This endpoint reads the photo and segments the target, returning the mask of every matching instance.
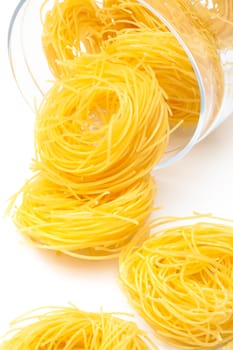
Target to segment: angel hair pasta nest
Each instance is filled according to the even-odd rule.
[[[158,349],[149,339],[146,334],[137,327],[135,323],[116,317],[112,314],[108,313],[93,313],[81,311],[74,307],[69,307],[65,308],[54,308],[50,309],[43,314],[38,309],[38,314],[32,313],[20,318],[14,322],[12,330],[6,335],[7,339],[0,346],[1,350],[56,350],[72,350],[76,349],[91,350],[148,350],[152,347],[154,350]]]
[[[233,228],[226,223],[215,223],[207,221],[207,222],[190,223],[183,226],[176,226],[154,231],[153,235],[140,246],[132,248],[128,251],[121,254],[120,277],[124,290],[127,294],[131,303],[140,314],[153,328],[158,336],[163,338],[172,345],[186,349],[200,349],[215,348],[233,340]],[[153,224],[155,229],[158,224]]]

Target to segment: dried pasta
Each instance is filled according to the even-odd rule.
[[[107,313],[94,313],[81,311],[74,307],[61,308],[56,307],[47,309],[42,314],[42,310],[38,310],[21,317],[12,324],[12,329],[7,335],[5,340],[0,346],[0,350],[37,350],[41,349],[58,350],[71,350],[75,349],[92,350],[142,350],[157,349],[157,347],[151,342],[146,333],[139,329],[135,323],[130,320],[120,318],[113,314]]]
[[[76,196],[65,188],[54,184],[39,174],[25,184],[21,191],[23,197],[20,205],[15,211],[13,219],[19,230],[29,243],[39,248],[52,250],[66,254],[77,258],[88,259],[107,259],[116,257],[124,246],[126,246],[148,218],[153,210],[153,203],[156,190],[154,181],[152,177],[146,177],[118,193],[114,195],[108,191],[99,195],[92,196],[75,194]]]
[[[65,74],[60,63],[78,57],[83,53],[95,54],[100,52],[105,40],[116,36],[119,31],[129,28],[153,28],[165,30],[165,26],[154,16],[139,3],[133,0],[123,1],[104,1],[101,7],[99,1],[89,0],[84,2],[81,0],[76,1],[72,0],[67,0],[63,2],[55,1],[53,8],[45,13],[43,23],[43,33],[42,40],[44,51],[48,61],[49,66],[56,77],[60,77]]]
[[[176,38],[170,31],[151,11],[135,0],[113,0],[95,1],[67,0],[63,1],[55,0],[51,9],[44,14],[48,0],[42,5],[43,32],[42,43],[49,67],[56,78],[37,111],[35,130],[35,158],[32,165],[34,175],[21,190],[22,203],[15,209],[14,220],[20,231],[31,243],[42,248],[54,250],[78,257],[94,259],[116,257],[145,223],[153,209],[153,197],[155,193],[150,175],[153,168],[159,163],[167,149],[170,134],[182,125],[191,124],[191,129],[196,125],[200,114],[200,95],[198,82],[189,58]],[[214,87],[218,86],[213,104],[207,107],[213,112],[213,118],[217,114],[222,96],[222,73],[214,35],[208,27],[204,28],[203,23],[194,5],[189,0],[179,0],[170,7],[170,1],[164,3],[164,9],[172,14],[174,9],[182,13],[187,20],[182,22],[185,30],[190,20],[196,26],[201,38],[208,44],[208,63],[215,67],[216,73],[212,80]],[[205,70],[207,65],[198,41],[196,42],[195,57],[199,57]],[[151,0],[149,4],[161,6],[161,1]]]
[[[143,69],[149,65],[154,71],[160,85],[166,93],[168,98],[168,104],[172,112],[169,118],[170,125],[176,125],[181,121],[188,123],[195,124],[199,117],[200,111],[200,95],[197,80],[189,59],[173,34],[168,31],[161,32],[148,29],[129,29],[118,34],[116,38],[105,41],[104,49],[113,59],[126,61],[129,64]]]
[[[75,68],[72,74],[62,80],[57,80],[45,98],[38,112],[35,130],[35,138],[37,159],[34,165],[34,169],[44,172],[49,179],[57,184],[71,188],[80,194],[87,194],[100,193],[104,191],[117,192],[147,175],[162,157],[166,149],[170,132],[168,118],[170,111],[166,99],[166,95],[160,86],[152,69],[148,68],[146,72],[118,62],[112,62],[97,55],[93,57],[83,57],[74,62]]]
[[[226,221],[220,222],[199,218],[199,222],[193,223],[196,218],[191,217],[178,225],[176,223],[177,219],[171,219],[166,222],[167,226],[160,228],[158,222],[152,223],[153,235],[140,245],[132,244],[130,248],[121,254],[120,277],[124,291],[126,292],[132,305],[153,328],[158,336],[164,339],[173,346],[186,349],[201,349],[216,348],[233,340],[233,285],[232,281],[233,275],[233,226]]]
[[[113,53],[119,59],[128,57],[135,58],[128,63],[133,63],[143,60],[148,65],[154,67],[160,84],[170,98],[168,102],[173,113],[169,119],[171,127],[182,121],[185,126],[192,126],[197,124],[200,114],[200,93],[197,78],[189,58],[175,37],[160,19],[138,1],[134,0],[105,0],[101,2],[90,0],[86,3],[67,0],[61,3],[56,1],[53,7],[46,15],[43,24],[43,47],[50,67],[56,77],[62,77],[67,74],[64,64],[85,54],[91,55],[106,51],[106,42],[112,41],[112,48],[118,49]],[[219,110],[222,99],[223,83],[223,76],[218,49],[218,42],[216,38],[215,27],[207,22],[210,17],[208,8],[208,17],[205,11],[204,4],[194,0],[180,0],[175,3],[170,0],[163,4],[158,0],[149,0],[147,4],[169,19],[176,29],[178,20],[180,29],[184,36],[187,34],[186,42],[192,37],[189,27],[193,30],[193,26],[197,29],[199,40],[197,39],[196,46],[192,45],[194,55],[200,66],[203,60],[203,72],[210,68],[216,72],[212,78],[216,93],[215,100],[213,104],[212,123]],[[231,5],[225,0],[224,10],[220,4],[217,12],[224,12],[221,18],[227,17],[226,21],[230,21]],[[207,50],[208,58],[203,59],[203,49]],[[231,31],[231,26],[226,24],[224,19],[221,23]],[[122,51],[119,50],[123,39],[127,47],[122,46]],[[158,68],[162,61],[162,69]],[[180,13],[184,14],[179,20]]]
[[[94,53],[99,51],[101,40],[101,23],[98,18],[98,7],[95,0],[88,0],[84,1],[80,0],[67,0],[63,2],[56,0],[52,9],[46,13],[43,25],[43,47],[51,69],[55,76],[62,76],[62,70],[59,65],[59,62],[78,56],[82,51]]]

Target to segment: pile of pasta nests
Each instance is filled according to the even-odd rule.
[[[44,248],[87,259],[99,259],[116,257],[138,231],[153,211],[156,186],[150,174],[152,170],[160,161],[166,150],[170,134],[184,123],[193,123],[198,120],[200,105],[199,89],[194,72],[187,56],[175,37],[155,16],[136,1],[105,1],[100,8],[95,1],[67,0],[63,2],[56,1],[53,7],[46,14],[43,25],[43,45],[48,64],[56,79],[37,110],[35,130],[35,158],[32,165],[34,176],[21,189],[22,201],[14,214],[14,220],[21,233],[34,245]]]
[[[35,129],[35,158],[32,165],[33,176],[11,200],[11,208],[20,194],[22,198],[20,205],[14,210],[14,221],[22,234],[32,245],[84,259],[108,259],[120,256],[120,280],[133,306],[155,330],[156,334],[171,344],[187,349],[213,348],[233,340],[233,290],[232,286],[233,256],[233,228],[226,225],[202,223],[157,231],[150,237],[150,233],[158,224],[148,223],[148,219],[153,211],[156,185],[151,173],[166,151],[170,136],[176,129],[197,123],[200,109],[200,100],[198,84],[191,64],[185,52],[171,32],[148,10],[135,0],[104,1],[100,4],[94,1],[66,0],[62,2],[55,1],[54,6],[46,14],[43,25],[43,48],[55,81],[37,110]],[[29,318],[32,324],[16,330],[12,337],[1,346],[1,350],[42,348],[70,350],[74,347],[82,349],[146,350],[153,346],[147,337],[134,323],[121,320],[110,314],[94,314],[82,312],[75,308],[65,308],[52,311],[36,318]],[[216,47],[211,47],[216,64],[220,66]],[[206,39],[213,37],[211,32],[202,31]]]
[[[181,349],[215,349],[224,345],[223,350],[231,350],[233,343],[233,286],[232,282],[233,264],[233,226],[230,222],[212,217],[208,218],[198,216],[187,218],[163,218],[155,220],[142,229],[140,236],[135,238],[120,255],[120,279],[122,287],[136,311],[145,319],[155,332],[156,337],[161,339],[167,343]],[[6,335],[0,347],[1,350],[30,350],[35,349],[68,350],[74,349],[93,350],[141,350],[158,349],[148,334],[140,330],[128,315],[105,313],[93,313],[80,311],[75,306],[63,308],[51,308],[44,310],[37,310],[20,318],[12,323],[12,328]],[[143,241],[144,234],[147,229],[151,230],[152,235],[147,239]],[[192,223],[198,219],[197,223]]]

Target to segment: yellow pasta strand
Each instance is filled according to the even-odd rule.
[[[153,328],[158,336],[175,347],[187,349],[201,349],[216,348],[233,340],[233,247],[233,226],[229,225],[228,221],[216,222],[212,219],[204,220],[201,216],[196,223],[192,222],[199,217],[192,217],[179,224],[175,224],[178,219],[169,219],[162,222],[155,222],[151,224],[153,235],[142,244],[137,245],[133,244],[121,255],[120,278],[124,290],[127,294],[131,303],[140,314]],[[160,228],[160,224],[166,224],[165,228]]]
[[[153,70],[149,67],[145,72],[119,62],[111,62],[98,54],[95,58],[86,56],[73,61],[74,69],[70,76],[56,82],[45,98],[38,112],[35,133],[37,160],[34,165],[34,169],[42,171],[49,179],[57,184],[71,188],[80,194],[100,193],[104,191],[115,192],[119,191],[147,175],[163,156],[168,142],[169,130],[168,116],[170,112],[166,100],[166,96],[159,85]]]
[[[126,246],[152,212],[153,208],[154,197],[156,192],[153,178],[148,176],[118,193],[114,195],[108,191],[98,196],[78,195],[75,196],[66,189],[51,182],[39,174],[25,184],[21,191],[23,198],[21,203],[14,213],[14,222],[23,236],[33,245],[40,248],[52,250],[83,259],[107,259],[116,257],[124,246]]]
[[[139,329],[135,323],[130,320],[124,320],[109,313],[94,313],[81,311],[74,307],[61,308],[50,308],[42,313],[42,310],[38,310],[24,316],[12,323],[12,329],[6,337],[7,338],[0,346],[0,350],[72,350],[76,349],[89,350],[141,350],[158,349],[149,339],[146,333]]]

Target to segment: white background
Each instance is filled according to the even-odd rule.
[[[75,304],[80,308],[90,311],[99,311],[101,307],[106,311],[132,311],[118,285],[117,278],[117,262],[90,263],[64,257],[58,257],[51,253],[45,253],[22,244],[21,239],[10,219],[3,219],[7,199],[19,189],[29,174],[28,167],[33,155],[33,124],[34,118],[18,91],[12,76],[7,56],[7,33],[10,17],[18,1],[10,0],[1,0],[0,5],[0,141],[0,333],[5,332],[10,321],[20,314],[36,307],[51,305],[67,305],[68,301]],[[168,169],[160,170],[156,176],[159,189],[156,204],[163,207],[159,214],[182,215],[190,215],[195,210],[204,213],[212,213],[222,217],[233,218],[233,117],[229,119],[204,141],[195,147],[193,151],[184,159]],[[167,349],[162,344],[160,349]]]

